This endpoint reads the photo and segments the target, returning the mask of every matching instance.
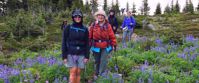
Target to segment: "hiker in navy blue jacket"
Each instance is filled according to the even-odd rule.
[[[110,10],[109,13],[110,14],[108,18],[109,23],[110,23],[112,28],[115,34],[117,32],[118,26],[118,22],[116,17],[115,16],[115,11],[114,10]]]
[[[64,30],[67,26],[67,20],[64,20],[61,26],[61,30]]]
[[[128,11],[127,14],[128,15],[124,17],[124,20],[122,26],[123,33],[122,40],[123,48],[126,48],[127,47],[126,42],[126,37],[128,37],[128,41],[131,41],[131,37],[134,31],[134,30],[136,23],[135,19],[133,18],[130,11]]]
[[[73,11],[72,14],[73,23],[65,28],[63,32],[62,47],[62,54],[64,62],[65,65],[70,68],[70,72],[69,83],[80,83],[80,75],[81,69],[84,69],[84,67],[87,62],[89,58],[89,33],[87,27],[86,27],[82,24],[83,22],[83,15],[81,11],[77,9]]]

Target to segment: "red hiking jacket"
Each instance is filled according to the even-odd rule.
[[[93,23],[90,27],[89,34],[90,45],[94,45],[96,47],[101,48],[105,48],[110,45],[112,46],[116,46],[116,38],[113,31],[111,26],[108,22],[107,19],[102,27],[99,27],[101,26],[97,23]]]

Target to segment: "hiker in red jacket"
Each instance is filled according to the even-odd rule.
[[[95,17],[96,21],[95,22],[91,24],[89,32],[89,37],[91,49],[93,53],[95,60],[95,75],[98,76],[96,75],[101,75],[105,70],[107,66],[108,60],[107,62],[108,56],[108,54],[112,51],[110,50],[114,50],[116,46],[116,39],[113,31],[111,26],[108,22],[106,18],[106,15],[104,10],[100,10],[95,13]]]

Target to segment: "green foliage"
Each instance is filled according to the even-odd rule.
[[[37,17],[33,16],[30,14],[26,12],[21,11],[23,12],[20,13],[16,15],[18,16],[14,17],[11,17],[7,19],[7,23],[6,23],[10,29],[10,33],[14,33],[13,34],[16,39],[20,40],[25,37],[29,37],[33,36],[34,38],[34,36],[43,35],[45,32],[45,26],[46,26],[44,18],[43,19],[42,15],[38,15]]]

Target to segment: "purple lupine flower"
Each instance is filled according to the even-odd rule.
[[[31,78],[30,83],[35,83],[35,81],[36,80],[32,79]]]
[[[12,76],[18,76],[20,74],[20,70],[16,69],[12,69],[12,71],[10,71]]]
[[[25,63],[22,63],[21,66],[22,69],[25,69]]]
[[[39,56],[37,58],[37,62],[40,64],[46,64],[46,60],[47,61],[45,57]]]
[[[145,60],[144,65],[148,66],[149,64],[147,60]]]
[[[196,79],[196,83],[199,83],[198,79],[197,81]]]
[[[118,73],[118,69],[119,69],[117,65],[115,64],[114,68],[116,72],[117,71]]]
[[[152,80],[153,76],[152,68],[149,72],[149,76]]]
[[[67,82],[67,77],[63,77],[63,81],[66,82]]]
[[[167,53],[167,49],[166,49],[163,47],[158,46],[156,47],[152,47],[152,49],[151,50],[164,53]]]
[[[29,70],[22,70],[22,74],[25,76],[31,74]]]
[[[54,81],[54,83],[59,83],[59,79],[57,77]]]
[[[59,50],[55,50],[52,52],[56,53],[60,51]]]
[[[23,62],[21,58],[18,58],[14,63],[15,66],[21,65]]]
[[[36,61],[30,58],[27,58],[26,61],[26,65],[28,68],[33,66],[34,65]]]
[[[192,61],[196,59],[198,54],[194,53],[190,58],[190,61]]]
[[[46,79],[45,83],[49,83],[48,79],[47,81]]]
[[[170,83],[168,79],[167,78],[166,83]]]
[[[51,57],[48,59],[48,64],[51,66],[55,64],[57,60],[55,59],[57,58]]]
[[[152,79],[148,78],[148,83],[152,83]]]
[[[144,83],[144,81],[141,77],[138,79],[138,83]]]
[[[63,65],[63,61],[59,60],[58,59],[56,64],[58,64],[58,66],[62,66]]]
[[[180,79],[176,79],[175,83],[180,83],[179,80]]]
[[[9,79],[4,79],[4,83],[11,83]]]
[[[185,53],[179,53],[178,56],[180,58],[187,59],[187,55],[186,57]]]
[[[194,40],[194,39],[193,35],[187,35],[185,39],[186,42],[193,42]]]
[[[158,38],[155,40],[155,43],[159,46],[163,45],[162,44],[162,40]]]

